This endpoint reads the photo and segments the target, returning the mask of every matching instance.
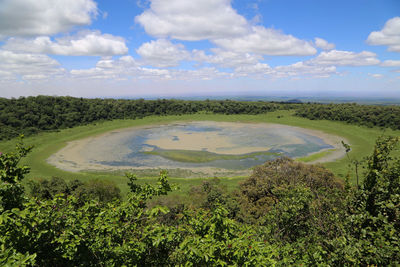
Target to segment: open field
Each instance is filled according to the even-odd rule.
[[[94,124],[67,129],[56,132],[41,133],[25,139],[26,144],[35,145],[34,149],[23,162],[31,167],[31,173],[27,175],[27,178],[49,178],[53,176],[57,176],[69,179],[73,179],[78,178],[83,180],[92,179],[110,179],[114,181],[119,185],[123,192],[127,191],[126,180],[121,172],[106,173],[102,172],[84,172],[74,173],[61,170],[47,163],[46,159],[66,145],[69,141],[97,135],[113,130],[130,127],[165,123],[176,121],[200,121],[204,120],[215,121],[240,122],[250,122],[255,123],[259,122],[283,124],[321,131],[342,137],[348,141],[351,145],[352,151],[348,153],[351,158],[360,159],[370,154],[376,139],[382,134],[391,135],[400,135],[400,131],[384,130],[351,125],[339,122],[335,122],[320,120],[310,120],[292,116],[290,111],[279,111],[266,114],[258,115],[228,115],[200,114],[176,116],[153,116],[142,119],[134,120],[120,120],[101,122]],[[180,186],[182,192],[186,191],[193,185],[201,183],[204,178],[179,178],[184,176],[178,170],[170,173],[170,181]],[[342,159],[332,162],[323,163],[324,166],[331,170],[339,177],[344,177],[348,171],[348,159],[344,156]],[[154,181],[154,172],[144,172],[138,172],[140,182]],[[5,152],[13,150],[16,140],[12,140],[0,143],[0,151]],[[231,190],[242,177],[223,178],[223,181]],[[311,158],[300,159],[303,161],[308,161],[315,160],[329,152],[310,155]]]

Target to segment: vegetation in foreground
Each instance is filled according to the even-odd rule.
[[[138,184],[135,175],[126,174],[130,192],[125,200],[118,199],[100,198],[105,190],[92,190],[85,202],[76,196],[77,189],[85,185],[67,184],[55,189],[61,182],[32,184],[32,197],[25,194],[21,182],[30,169],[26,166],[19,166],[19,162],[31,149],[19,143],[16,152],[1,154],[0,159],[0,260],[1,265],[70,266],[159,266],[182,265],[192,266],[217,265],[263,266],[276,265],[400,265],[400,160],[392,157],[392,151],[398,149],[399,138],[387,137],[377,141],[372,155],[367,159],[363,182],[357,187],[352,187],[321,166],[306,165],[284,158],[269,162],[255,169],[252,175],[240,184],[239,189],[232,193],[226,192],[217,180],[209,180],[191,190],[193,202],[185,205],[163,198],[174,188],[168,183],[166,174],[162,172],[156,185]]]

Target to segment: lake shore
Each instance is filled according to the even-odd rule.
[[[105,160],[107,157],[107,153],[102,151],[100,145],[95,149],[89,149],[91,142],[98,142],[105,137],[110,138],[117,133],[121,136],[127,135],[134,129],[145,129],[153,127],[155,125],[147,125],[110,131],[99,135],[68,142],[66,146],[48,158],[46,162],[62,170],[73,172],[89,171],[98,172],[126,171],[145,170],[155,169],[152,167],[148,167],[116,166],[112,166],[92,161],[93,157],[102,153]],[[344,138],[325,133],[318,130],[314,130],[292,126],[288,126],[279,124],[261,123],[249,123],[248,126],[257,125],[261,125],[265,127],[290,127],[302,132],[319,138],[333,147],[333,151],[331,151],[322,157],[307,163],[322,163],[334,161],[341,158],[345,155],[345,149],[341,146],[341,141],[348,143]],[[228,170],[219,168],[207,167],[189,167],[191,171],[200,175],[215,176],[222,176],[228,173],[232,173],[232,170]],[[189,150],[197,150],[196,139],[200,136],[193,136],[192,140],[190,136],[184,136],[186,148]],[[248,149],[238,148],[238,151],[231,150],[224,153],[229,153],[235,152],[240,155],[241,152],[258,151],[266,149],[266,147],[258,148]],[[222,140],[208,142],[211,146],[210,150],[218,148],[216,146],[221,144]],[[234,171],[235,175],[246,175],[250,173],[250,170],[243,170],[239,171]],[[161,139],[158,145],[166,147],[171,147],[171,142],[167,139],[163,144]],[[171,169],[171,166],[156,166],[157,169]],[[325,150],[332,150],[332,148],[327,148],[311,154],[319,153]],[[176,124],[183,124],[187,122],[176,122]],[[126,149],[123,146],[116,149]],[[234,122],[229,123],[234,125]]]

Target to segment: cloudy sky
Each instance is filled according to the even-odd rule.
[[[400,97],[400,0],[338,0],[332,1],[310,0],[69,0],[0,0],[0,97],[14,97],[32,95],[65,95],[89,97],[139,97],[143,96],[162,97],[230,95],[244,95],[285,96],[293,95],[316,96],[355,96]]]

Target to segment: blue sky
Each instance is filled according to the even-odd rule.
[[[88,97],[165,97],[230,95],[291,96],[400,97],[400,0],[349,0],[345,1],[291,0],[123,0],[116,1],[102,0],[0,0],[0,97],[14,97],[32,95],[66,95]]]

